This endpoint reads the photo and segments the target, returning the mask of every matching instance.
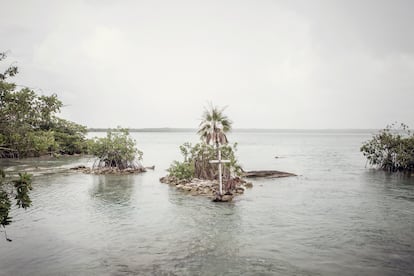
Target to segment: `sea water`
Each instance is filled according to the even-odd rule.
[[[9,171],[27,169],[35,172],[32,195],[33,206],[25,211],[18,209],[13,210],[13,224],[7,227],[7,234],[14,242],[7,242],[0,232],[0,275],[334,275],[414,275],[414,177],[386,173],[368,168],[359,148],[373,133],[368,131],[278,131],[274,132],[237,132],[229,135],[230,141],[238,141],[237,157],[245,170],[278,170],[296,173],[296,177],[253,180],[253,187],[230,203],[215,203],[206,198],[190,196],[158,181],[173,160],[181,160],[178,146],[187,141],[195,143],[199,140],[195,133],[132,133],[139,147],[144,153],[144,166],[155,165],[155,170],[136,175],[91,175],[68,171],[69,167],[94,162],[90,158],[80,157],[45,160],[31,159],[8,162]]]

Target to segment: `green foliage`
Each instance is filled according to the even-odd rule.
[[[182,162],[174,161],[171,165],[169,169],[167,170],[171,176],[173,176],[181,180],[191,180],[194,176],[194,164],[191,162],[185,162],[187,161]]]
[[[55,141],[57,144],[56,150],[58,150],[60,154],[79,154],[84,153],[88,151],[88,143],[86,138],[85,140],[85,136],[87,132],[87,127],[83,126],[70,121],[59,118],[56,118],[51,126],[53,130]]]
[[[0,74],[0,157],[28,157],[39,156],[47,154],[68,154],[83,153],[87,151],[87,143],[85,138],[86,132],[86,127],[55,117],[62,107],[62,103],[55,94],[48,96],[42,95],[38,95],[32,90],[28,88],[24,88],[20,90],[16,90],[16,85],[12,83],[6,82],[6,78],[15,76],[18,72],[16,67],[9,67],[4,73]],[[0,61],[6,58],[6,53],[0,53]]]
[[[28,208],[31,204],[31,200],[28,193],[32,190],[31,182],[32,184],[31,175],[24,173],[19,173],[19,177],[17,180],[5,182],[5,175],[4,171],[0,169],[0,226],[4,227],[8,225],[12,222],[11,218],[9,214],[11,207],[11,200],[13,196],[16,201],[16,205],[20,208]]]
[[[31,175],[30,175],[26,173],[19,173],[19,179],[13,181],[16,192],[16,194],[15,198],[17,201],[17,205],[22,208],[26,209],[26,208],[30,207],[31,204],[31,200],[29,196],[29,191],[32,190],[31,182]]]
[[[217,159],[218,149],[220,148],[222,159],[230,160],[230,163],[223,163],[223,176],[228,179],[233,175],[241,175],[242,169],[237,160],[235,153],[237,149],[237,142],[233,145],[229,145],[226,135],[231,129],[232,123],[227,116],[223,114],[224,108],[219,108],[212,105],[205,109],[199,129],[197,133],[200,135],[202,142],[198,143],[193,146],[189,143],[185,143],[179,147],[185,161],[182,162],[174,161],[168,170],[169,174],[179,179],[190,179],[195,177],[202,179],[214,179],[218,178],[217,164],[211,164],[210,161]]]
[[[11,202],[9,196],[6,191],[0,189],[0,225],[4,227],[5,226],[10,224],[11,222],[11,217],[9,217],[9,213],[11,206]]]
[[[224,108],[220,108],[210,105],[210,107],[205,109],[200,126],[198,132],[201,138],[206,144],[210,144],[211,141],[217,147],[221,145],[229,143],[225,134],[231,130],[232,123],[227,116],[223,114]]]
[[[13,90],[9,91],[0,91],[2,96],[0,116],[13,126],[19,127],[24,126],[37,130],[36,129],[48,130],[52,122],[53,114],[59,112],[62,106],[62,102],[58,99],[56,94],[49,96],[40,96],[28,88],[24,88],[18,91]]]
[[[179,179],[190,179],[195,177],[202,179],[215,179],[218,177],[217,164],[211,164],[210,161],[217,159],[217,149],[212,145],[201,142],[194,145],[194,146],[190,143],[185,143],[179,147],[184,159],[183,162],[174,161],[168,170],[169,174]],[[230,160],[230,163],[223,163],[223,175],[228,178],[232,175],[241,175],[242,169],[237,160],[235,153],[237,150],[237,142],[233,145],[228,144],[220,147],[222,155],[222,159]]]
[[[142,167],[137,161],[142,160],[143,153],[136,148],[136,144],[135,140],[130,137],[128,129],[123,129],[119,127],[115,131],[110,130],[108,131],[106,137],[100,138],[94,138],[92,145],[91,143],[90,153],[96,156],[98,159],[97,167],[115,167],[121,169]]]
[[[12,77],[16,75],[18,72],[18,68],[15,66],[9,66],[4,73],[0,73],[0,81],[3,80],[4,80],[8,77]],[[0,52],[0,61],[4,60],[7,56],[7,54],[3,52]]]
[[[382,130],[371,139],[363,144],[360,150],[367,159],[370,164],[376,167],[390,172],[403,171],[414,171],[414,136],[410,131],[406,125],[402,124],[397,129],[394,124]]]

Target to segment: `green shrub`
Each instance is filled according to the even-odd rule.
[[[143,153],[136,148],[136,144],[135,140],[131,138],[127,129],[123,129],[119,127],[115,130],[109,130],[106,137],[100,138],[94,138],[93,142],[89,142],[90,146],[90,153],[94,155],[98,158],[98,162],[93,167],[115,167],[120,169],[133,168],[137,168],[142,167],[138,161],[142,160]]]
[[[169,174],[180,179],[190,179],[195,177],[201,179],[216,179],[218,176],[217,164],[211,164],[210,161],[217,159],[217,149],[212,145],[203,142],[193,145],[190,143],[185,143],[179,147],[184,160],[182,162],[174,161],[168,170]],[[242,173],[242,169],[235,155],[237,148],[237,142],[233,145],[226,144],[220,147],[222,159],[230,160],[230,163],[223,163],[223,176],[228,178],[232,175],[239,175]]]
[[[373,166],[390,172],[403,171],[414,171],[414,137],[406,125],[402,124],[399,128],[395,128],[395,125],[388,126],[377,134],[373,136],[373,138],[363,144],[360,150],[367,159],[368,162]]]
[[[171,176],[173,176],[181,180],[191,180],[194,176],[194,164],[193,164],[189,162],[182,162],[174,161],[171,165],[169,169],[167,170]]]

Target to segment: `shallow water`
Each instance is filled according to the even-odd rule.
[[[275,169],[297,173],[298,177],[254,181],[254,187],[231,203],[214,203],[206,199],[183,194],[158,181],[172,160],[180,158],[178,146],[188,140],[196,143],[197,137],[190,133],[135,133],[139,147],[144,151],[144,162],[146,166],[155,165],[157,169],[138,175],[112,176],[96,176],[66,171],[67,167],[92,162],[86,158],[67,158],[55,161],[40,160],[23,160],[11,163],[9,170],[40,167],[45,174],[37,174],[34,180],[33,207],[25,211],[19,210],[13,211],[14,223],[6,230],[14,242],[9,243],[0,237],[0,275],[203,275],[414,275],[414,178],[377,172],[365,168],[365,161],[359,150],[361,143],[370,137],[371,133],[355,133],[280,132],[276,133],[234,133],[228,138],[239,143],[238,156],[245,169]],[[58,168],[60,173],[53,173],[45,168]]]

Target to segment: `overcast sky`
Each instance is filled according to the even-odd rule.
[[[414,1],[330,1],[242,1],[194,1],[73,0],[69,1],[43,0],[0,0],[0,51],[10,51],[4,66],[14,62],[21,69],[14,81],[37,89],[44,94],[56,93],[65,104],[61,116],[92,127],[197,127],[204,106],[211,102],[220,106],[227,106],[226,113],[234,122],[235,128],[381,128],[395,121],[404,122],[414,127]]]

